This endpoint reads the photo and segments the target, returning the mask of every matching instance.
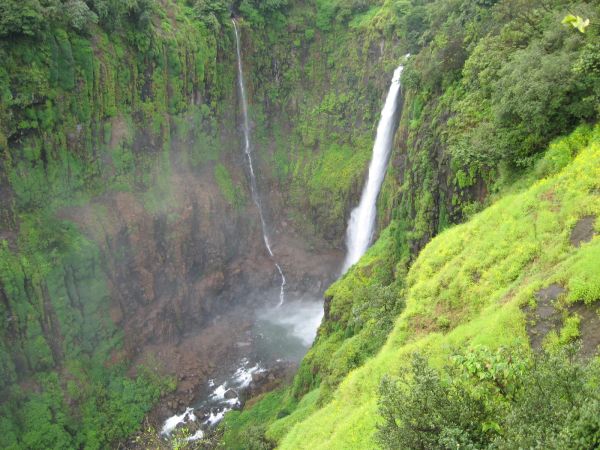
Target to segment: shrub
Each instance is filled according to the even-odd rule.
[[[13,0],[5,0],[0,3],[0,37],[4,37],[12,35],[36,36],[44,27],[44,11],[38,0],[25,0],[21,1]]]
[[[383,448],[434,449],[467,448],[546,448],[560,449],[597,448],[600,443],[600,365],[598,361],[586,362],[577,359],[577,346],[570,345],[552,353],[546,353],[527,358],[520,354],[503,350],[492,352],[485,348],[480,348],[455,357],[441,372],[429,366],[426,357],[415,353],[408,375],[398,380],[385,376],[380,386],[379,412],[383,419],[376,436]]]
[[[412,449],[479,448],[486,446],[491,442],[493,426],[488,427],[490,431],[484,431],[483,423],[491,422],[492,416],[483,399],[475,396],[462,384],[443,379],[440,373],[429,366],[425,357],[416,353],[413,358],[410,373],[410,380],[395,380],[389,377],[384,377],[380,390],[379,410],[384,420],[377,433],[377,439],[384,448],[393,449],[401,448]]]

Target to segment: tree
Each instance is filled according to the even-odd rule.
[[[81,0],[69,0],[64,6],[64,11],[70,25],[75,29],[79,31],[83,31],[91,24],[98,22],[98,17],[94,12],[89,9],[88,5]]]
[[[0,37],[5,37],[13,35],[36,36],[45,26],[44,10],[38,0],[3,0],[0,4]]]

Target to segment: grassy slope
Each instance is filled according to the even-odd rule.
[[[409,361],[408,356],[417,348],[429,354],[432,364],[441,364],[458,347],[481,344],[494,348],[500,346],[528,346],[523,305],[534,302],[534,292],[556,281],[567,289],[565,303],[580,300],[591,302],[600,298],[600,239],[596,238],[576,249],[569,242],[570,231],[579,218],[589,214],[600,215],[600,128],[593,130],[580,129],[569,137],[555,143],[527,180],[521,183],[521,189],[507,195],[465,224],[452,228],[437,237],[424,249],[408,274],[406,292],[406,309],[399,317],[387,342],[378,355],[350,374],[335,393],[332,401],[293,427],[280,443],[281,448],[372,448],[376,446],[372,439],[377,420],[377,390],[382,376],[387,373],[398,374]],[[267,434],[276,437],[280,421],[274,421]],[[569,155],[579,152],[570,164]]]

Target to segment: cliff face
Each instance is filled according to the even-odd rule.
[[[232,29],[225,14],[214,23],[200,22],[194,12],[173,1],[151,9],[125,12],[116,25],[105,20],[82,31],[54,17],[34,33],[3,34],[0,50],[4,62],[0,70],[0,144],[3,156],[0,169],[1,232],[3,263],[0,269],[1,314],[8,325],[2,332],[0,358],[6,396],[16,412],[24,400],[8,393],[15,384],[40,387],[39,374],[62,373],[82,381],[97,365],[136,367],[140,363],[162,366],[161,373],[179,376],[177,396],[191,398],[198,384],[215,370],[215,361],[228,358],[237,335],[215,325],[214,317],[226,316],[244,330],[243,309],[260,303],[278,275],[263,248],[260,223],[250,197],[240,141]],[[275,250],[288,276],[288,290],[320,294],[337,273],[347,219],[358,198],[364,180],[381,105],[393,71],[406,47],[380,32],[368,33],[366,25],[347,29],[317,23],[313,9],[292,4],[287,25],[260,26],[250,17],[241,21],[243,50],[259,179]],[[394,203],[384,191],[380,229],[388,223]],[[83,357],[94,361],[75,376],[72,365]]]
[[[100,446],[132,432],[152,403],[169,389],[139,369],[142,365],[177,378],[176,401],[191,401],[198,385],[214,374],[218,364],[235,356],[234,342],[251,325],[248,310],[267,302],[278,275],[263,246],[259,218],[250,197],[240,141],[232,30],[226,17],[214,28],[196,20],[192,10],[170,1],[147,11],[152,20],[143,19],[143,12],[128,11],[112,25],[91,23],[83,33],[53,16],[31,36],[24,28],[7,36],[1,26],[0,111],[0,200],[2,207],[0,218],[0,315],[5,326],[0,334],[0,388],[3,400],[1,425],[14,445],[57,446],[56,437],[28,436],[35,428],[28,417],[26,405],[47,409],[80,425],[58,424],[64,439],[78,439],[92,445],[86,433],[100,431]],[[274,249],[288,276],[288,292],[307,292],[318,298],[336,273],[341,254],[317,235],[308,240],[286,216],[285,199],[271,169],[273,148],[254,123],[260,167],[260,190],[273,206],[268,212],[269,225],[273,227]],[[123,374],[128,371],[137,380],[140,400],[122,400],[132,412],[117,413],[102,401],[110,383],[129,383]],[[127,415],[128,424],[114,431],[112,426],[81,425],[91,413],[119,424],[114,414]],[[42,421],[37,428],[56,425],[54,421]],[[81,394],[70,393],[75,385]]]

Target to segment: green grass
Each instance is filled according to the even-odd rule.
[[[558,282],[567,289],[566,302],[583,300],[589,303],[599,299],[598,280],[600,276],[600,241],[598,237],[576,249],[568,242],[571,230],[580,217],[592,214],[600,217],[600,128],[579,130],[566,140],[557,141],[532,173],[529,187],[522,186],[521,191],[510,193],[466,223],[443,232],[426,246],[409,271],[405,291],[407,308],[399,317],[385,345],[377,355],[349,374],[335,392],[331,401],[297,424],[279,442],[281,448],[328,448],[361,449],[378,447],[373,440],[377,422],[377,391],[383,374],[398,374],[409,364],[411,353],[418,349],[428,355],[432,365],[441,366],[456,349],[477,345],[491,347],[529,347],[522,306],[535,303],[534,293],[554,282]],[[571,163],[551,164],[550,159],[555,160],[559,146],[565,148],[568,139],[575,139],[585,146],[570,152]],[[567,317],[559,338],[563,343],[577,337],[579,322],[578,317]],[[277,421],[270,425],[271,436],[280,437],[275,431],[279,426]],[[348,277],[337,284],[351,283]],[[554,168],[540,170],[542,166]],[[582,132],[587,138],[581,141]]]
[[[263,426],[275,420],[277,416],[291,406],[290,403],[294,404],[295,400],[291,399],[284,390],[275,390],[264,395],[256,405],[250,409],[242,411],[236,411],[228,413],[223,424],[225,431],[222,441],[227,449],[245,449],[242,435],[243,431],[258,425]]]

